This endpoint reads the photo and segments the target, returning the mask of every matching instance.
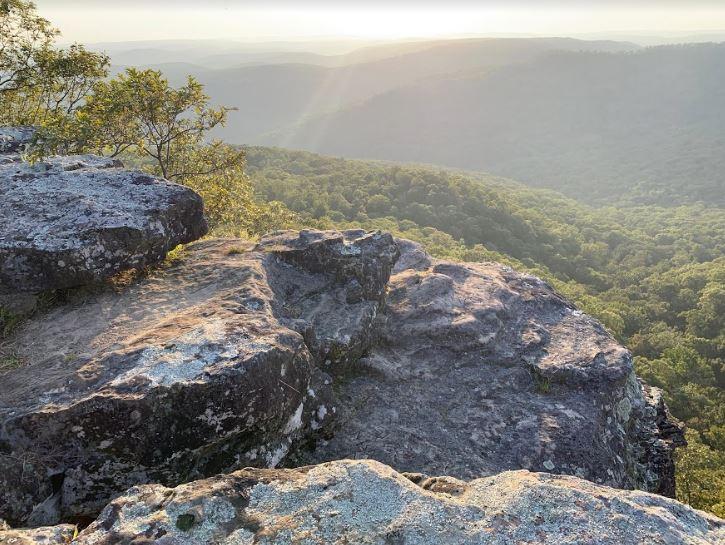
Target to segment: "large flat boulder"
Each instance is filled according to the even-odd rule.
[[[22,161],[17,153],[28,137],[26,128],[0,131],[0,280],[0,292],[29,292],[78,286],[107,278],[123,270],[139,268],[161,261],[176,245],[198,239],[207,232],[201,198],[188,188],[140,172],[125,170],[119,161],[89,155],[50,158],[32,165]]]
[[[71,292],[71,302],[26,322],[9,341],[21,366],[3,375],[0,391],[0,516],[15,525],[37,526],[93,518],[110,498],[135,485],[154,482],[167,487],[244,467],[290,467],[345,458],[373,458],[400,470],[470,479],[516,469],[569,474],[619,488],[635,488],[671,495],[674,490],[673,448],[681,442],[681,429],[669,416],[659,391],[643,386],[634,375],[631,356],[597,322],[574,308],[541,280],[496,264],[459,264],[431,259],[418,245],[382,233],[358,231],[288,231],[271,234],[256,245],[240,240],[211,240],[190,244],[179,259],[126,286],[114,283],[114,291]]]
[[[275,467],[300,441],[309,440],[324,430],[337,409],[331,402],[331,378],[325,372],[353,361],[372,346],[375,319],[382,305],[388,278],[398,251],[390,234],[351,232],[280,232],[256,246],[241,240],[202,241],[187,247],[182,259],[129,286],[90,295],[81,291],[66,305],[27,322],[10,341],[22,366],[3,375],[0,393],[0,516],[13,524],[35,526],[92,516],[113,496],[138,483],[160,482],[169,486],[246,466]]]
[[[463,264],[431,259],[418,244],[400,240],[401,256],[391,278],[380,342],[361,359],[356,369],[337,385],[340,426],[327,438],[293,460],[300,465],[346,458],[373,458],[402,471],[420,471],[430,474],[445,474],[468,479],[515,469],[571,474],[617,488],[635,488],[674,496],[673,448],[683,443],[682,430],[669,416],[659,391],[642,385],[634,375],[632,357],[598,322],[574,308],[541,280],[495,263]]]
[[[135,487],[111,502],[94,522],[73,541],[79,545],[109,545],[139,543],[173,544],[278,545],[306,544],[325,545],[354,544],[497,545],[526,544],[633,545],[637,544],[710,545],[725,542],[725,522],[662,496],[636,491],[625,491],[601,486],[574,477],[515,471],[467,482],[447,477],[429,478],[422,475],[403,475],[374,461],[339,461],[312,467],[290,470],[244,470],[169,489],[159,485]]]

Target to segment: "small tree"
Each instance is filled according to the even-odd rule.
[[[270,229],[291,225],[297,218],[279,203],[262,204],[256,201],[250,181],[244,172],[245,157],[243,151],[218,141],[208,141],[209,130],[225,123],[231,108],[209,106],[209,97],[204,94],[202,85],[191,76],[181,88],[173,89],[159,71],[129,69],[113,79],[96,83],[84,103],[69,115],[55,117],[39,129],[35,154],[94,152],[100,155],[119,156],[155,174],[190,187],[199,193],[204,200],[207,219],[212,229],[232,234],[255,235]]]
[[[39,53],[51,48],[53,41],[58,34],[57,30],[45,19],[36,14],[34,3],[23,0],[0,0],[0,100],[8,93],[17,91],[26,85],[34,78],[36,71],[36,58]]]
[[[0,123],[16,125],[36,125],[44,123],[53,118],[63,118],[79,107],[96,82],[107,75],[108,59],[105,55],[88,51],[82,45],[73,45],[66,49],[54,49],[54,41],[58,33],[47,20],[37,15],[33,3],[22,0],[0,0]]]
[[[92,151],[99,154],[114,156],[130,151],[146,157],[152,161],[154,171],[169,180],[182,181],[191,177],[209,175],[243,163],[243,153],[217,143],[205,144],[205,138],[210,130],[225,123],[230,107],[213,108],[208,105],[209,97],[204,94],[202,85],[192,77],[188,78],[186,84],[177,89],[171,88],[160,71],[131,69],[109,81],[99,81],[72,117],[59,119],[40,132],[43,152],[73,152]]]

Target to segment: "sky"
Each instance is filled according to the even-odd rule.
[[[416,37],[442,37],[472,35],[573,35],[599,34],[613,31],[652,34],[675,31],[685,33],[725,30],[725,0],[507,0],[449,1],[368,0],[364,2],[326,1],[228,0],[35,0],[40,12],[62,30],[64,41],[97,42],[172,39],[290,40],[349,37],[365,39],[398,39]]]

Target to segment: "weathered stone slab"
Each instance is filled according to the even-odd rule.
[[[355,373],[337,384],[340,427],[311,452],[303,452],[293,463],[301,465],[346,458],[373,458],[400,470],[473,478],[519,468],[575,475],[619,488],[636,488],[674,496],[673,448],[683,443],[681,428],[669,417],[659,391],[642,386],[634,374],[631,356],[601,325],[566,302],[541,280],[497,264],[459,264],[431,259],[417,244],[400,240],[402,253],[390,282],[380,342],[360,361]]]
[[[192,241],[204,235],[207,230],[201,198],[188,188],[139,172],[124,170],[120,161],[88,155],[51,158],[33,165],[20,161],[17,155],[0,155],[8,160],[0,163],[0,292],[37,292],[42,290],[72,287],[101,280],[124,270],[143,267],[160,261],[178,244]],[[3,142],[0,132],[0,151],[18,149],[14,142]]]
[[[37,525],[95,515],[109,498],[135,484],[156,482],[169,486],[246,466],[267,467],[297,465],[341,458],[376,458],[400,470],[469,478],[520,468],[575,475],[620,488],[639,488],[671,495],[674,484],[672,450],[681,440],[681,429],[670,419],[659,392],[636,381],[630,355],[597,322],[578,311],[537,278],[494,264],[457,264],[433,260],[417,245],[381,233],[304,231],[274,233],[256,245],[237,240],[206,241],[190,245],[179,261],[120,291],[82,296],[23,325],[11,341],[24,366],[5,375],[0,397],[0,515],[16,524]]]
[[[657,543],[672,545],[711,545],[725,542],[724,521],[664,497],[641,492],[612,489],[573,477],[516,471],[467,482],[448,477],[428,478],[421,475],[402,475],[374,461],[340,461],[296,470],[245,470],[169,489],[158,485],[137,487],[111,502],[96,520],[77,538],[78,545],[109,545],[139,543],[190,545],[205,544],[276,545],[306,543],[318,545],[363,544],[472,545],[549,544],[611,545]]]
[[[79,296],[68,304],[27,322],[11,339],[15,352],[25,366],[3,375],[0,393],[0,515],[15,525],[35,526],[96,514],[110,498],[137,483],[157,482],[172,485],[245,466],[275,467],[294,445],[324,430],[337,408],[331,403],[330,380],[321,370],[367,350],[373,341],[372,324],[383,301],[388,276],[398,252],[391,235],[359,232],[344,233],[278,233],[272,242],[265,240],[257,247],[240,240],[204,241],[188,246],[181,260],[120,291]],[[370,271],[373,260],[383,273],[348,277],[341,270]],[[329,261],[321,269],[321,254]]]

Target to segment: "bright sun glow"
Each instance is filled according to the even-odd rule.
[[[508,7],[504,4],[488,4],[484,7],[457,5],[385,5],[343,7],[297,4],[267,8],[258,6],[245,7],[229,2],[226,7],[195,4],[158,2],[129,5],[121,3],[116,6],[106,2],[75,4],[49,0],[39,0],[38,5],[42,13],[60,27],[68,40],[91,41],[143,40],[177,38],[207,38],[253,40],[262,38],[289,39],[331,37],[356,37],[370,39],[392,39],[410,37],[436,37],[462,35],[526,34],[531,35],[569,35],[610,31],[725,30],[725,5],[708,4],[698,5],[683,3],[678,7],[672,4],[656,9],[639,7],[609,7],[605,4],[583,8],[543,6],[542,2]]]

